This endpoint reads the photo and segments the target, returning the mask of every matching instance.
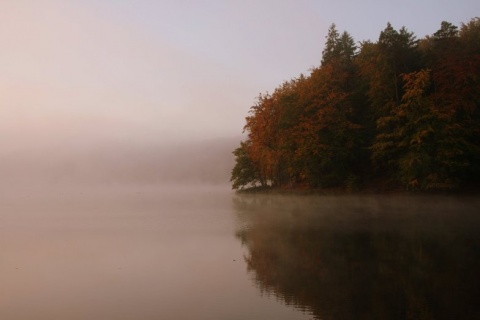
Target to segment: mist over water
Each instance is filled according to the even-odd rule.
[[[56,144],[51,141],[37,146],[8,145],[1,153],[0,216],[0,247],[2,251],[0,262],[0,317],[11,320],[38,319],[232,319],[259,318],[296,319],[296,311],[277,303],[275,299],[262,297],[249,281],[243,258],[243,248],[235,239],[232,193],[228,180],[233,160],[231,150],[238,143],[238,139],[219,139],[166,144],[105,142],[100,140]]]
[[[233,165],[233,156],[231,152],[239,142],[240,138],[223,138],[219,139],[211,139],[171,142],[141,142],[129,141],[76,139],[70,142],[63,141],[51,142],[35,145],[12,145],[16,142],[6,143],[0,153],[0,173],[2,180],[1,188],[10,188],[16,185],[29,187],[37,185],[41,187],[49,186],[54,187],[59,185],[68,186],[129,185],[200,184],[227,184],[230,176],[230,171]]]
[[[480,226],[480,200],[476,197],[368,195],[352,196],[291,197],[262,195],[246,195],[234,199],[238,222],[237,237],[247,249],[246,259],[247,267],[253,282],[261,292],[275,296],[285,304],[313,313],[315,319],[452,319],[456,318],[477,319],[480,315],[480,310],[476,298],[480,292],[480,283],[478,279],[480,237],[478,233]]]
[[[2,318],[14,320],[29,319],[310,319],[405,319],[411,315],[416,319],[449,319],[456,314],[466,319],[478,316],[480,312],[476,302],[480,287],[476,276],[480,262],[478,255],[480,218],[477,213],[480,208],[480,201],[474,197],[356,196],[286,196],[233,194],[228,185],[196,184],[118,184],[58,185],[54,188],[22,187],[7,190],[4,185],[0,197],[0,245],[2,252],[0,263],[0,307]]]
[[[287,308],[277,308],[274,300],[262,299],[248,281],[243,260],[243,250],[234,237],[233,215],[230,189],[222,187],[156,187],[130,187],[50,190],[0,196],[0,245],[2,249],[2,258],[0,262],[0,308],[2,318],[11,319],[228,319],[261,318],[291,319],[293,312]]]

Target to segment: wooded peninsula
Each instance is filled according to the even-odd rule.
[[[441,191],[462,190],[479,184],[480,171],[480,18],[476,17],[458,27],[446,21],[441,22],[440,30],[420,40],[404,27],[396,31],[389,22],[376,42],[364,41],[357,44],[348,32],[339,33],[334,23],[329,28],[320,66],[312,69],[309,75],[303,75],[281,84],[271,93],[260,94],[249,112],[244,129],[246,138],[234,152],[235,164],[231,174],[232,187],[239,190],[260,187],[296,190],[330,189],[351,190],[398,188],[406,190]]]

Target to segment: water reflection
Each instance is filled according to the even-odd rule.
[[[318,319],[480,319],[480,308],[477,297],[480,293],[480,256],[480,237],[478,233],[480,225],[480,201],[473,198],[466,198],[370,196],[354,197],[286,197],[262,195],[239,195],[233,200],[237,216],[237,237],[247,249],[246,260],[248,270],[259,290],[267,294],[273,294],[285,303],[310,312]]]

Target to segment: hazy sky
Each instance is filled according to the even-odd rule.
[[[260,92],[271,91],[283,81],[293,78],[319,64],[326,33],[333,21],[339,30],[348,30],[357,41],[369,39],[375,40],[389,20],[396,29],[404,25],[419,37],[435,32],[443,19],[458,25],[480,14],[480,0],[407,0],[401,1],[379,0],[240,0],[236,1],[218,0],[191,1],[183,0],[0,0],[0,135],[3,151],[48,143],[91,143],[97,141],[155,141],[227,137],[240,134],[249,108]]]

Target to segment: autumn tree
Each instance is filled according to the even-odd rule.
[[[236,163],[232,173],[233,187],[237,189],[257,185],[281,187],[307,186],[311,188],[334,187],[350,187],[354,181],[374,181],[394,180],[410,189],[433,190],[455,189],[466,183],[479,183],[480,177],[480,21],[478,17],[459,27],[443,20],[439,30],[431,35],[419,40],[404,27],[396,31],[389,22],[376,42],[363,41],[358,48],[348,32],[339,32],[333,23],[328,30],[320,66],[312,69],[310,74],[284,82],[270,94],[261,94],[247,116],[244,130],[248,137],[234,152]]]
[[[265,94],[259,96],[255,105],[251,107],[244,129],[248,134],[248,138],[251,143],[249,154],[253,162],[257,163],[260,173],[262,184],[275,186],[292,185],[298,182],[298,175],[299,169],[296,160],[298,144],[295,140],[292,132],[292,128],[298,125],[303,103],[300,102],[300,94],[299,87],[303,85],[308,79],[303,76],[298,77],[300,78],[285,82],[280,86],[274,90],[273,94]]]

